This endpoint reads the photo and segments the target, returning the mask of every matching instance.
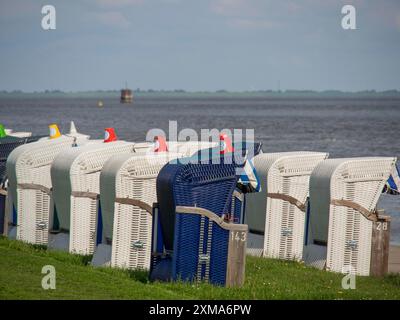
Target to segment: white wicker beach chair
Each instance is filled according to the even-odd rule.
[[[115,156],[108,161],[101,172],[101,203],[103,219],[103,243],[97,248],[93,261],[94,265],[109,263],[114,267],[129,268],[149,268],[150,260],[150,251],[152,216],[148,211],[156,200],[156,180],[158,173],[165,164],[171,160],[181,157],[191,156],[200,150],[216,147],[219,143],[200,141],[196,142],[167,142],[169,152],[154,153],[154,152],[138,155]],[[135,248],[132,243],[136,243]]]
[[[52,214],[51,195],[52,185],[50,175],[50,167],[55,157],[64,150],[72,148],[77,142],[76,137],[70,136],[61,136],[60,138],[49,140],[43,140],[20,146],[12,151],[7,161],[7,173],[9,180],[9,190],[12,205],[9,207],[16,209],[17,215],[17,239],[36,244],[47,244],[48,238],[48,229],[52,222],[51,219]],[[79,143],[85,143],[87,138],[79,140]]]
[[[146,143],[141,143],[137,144],[123,141],[115,141],[107,143],[95,143],[89,144],[80,148],[69,150],[59,155],[54,162],[51,171],[51,176],[53,183],[54,191],[53,191],[56,210],[59,223],[59,230],[69,232],[69,242],[68,247],[70,252],[85,255],[93,253],[96,244],[98,216],[99,212],[100,173],[106,161],[111,157],[115,155],[131,154],[137,152],[147,152],[152,144]]]
[[[138,268],[149,269],[150,265],[152,217],[152,204],[157,202],[156,187],[156,180],[159,172],[165,164],[171,160],[179,158],[183,154],[166,152],[148,153],[141,155],[129,155],[112,157],[105,165],[101,174],[101,201],[103,220],[103,238],[105,243],[112,243],[111,258],[111,266],[116,267],[134,269]]]
[[[371,239],[374,221],[378,218],[375,212],[377,203],[386,182],[395,165],[396,158],[373,157],[372,158],[329,159],[318,165],[312,174],[310,180],[310,201],[307,243],[305,249],[304,260],[308,264],[331,271],[343,273],[353,273],[359,275],[369,275],[371,259]]]
[[[253,255],[292,260],[301,260],[303,250],[305,222],[305,204],[308,194],[310,174],[319,163],[328,157],[328,153],[310,152],[286,152],[282,153],[265,153],[254,157],[254,165],[261,181],[261,192],[248,194],[246,198],[246,215],[245,221],[249,226],[250,231],[248,245],[248,253]]]

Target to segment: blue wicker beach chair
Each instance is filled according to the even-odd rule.
[[[247,225],[242,224],[243,219],[244,195],[238,185],[244,165],[243,156],[249,151],[245,148],[241,152],[219,155],[219,147],[202,151],[190,158],[179,159],[164,166],[157,177],[157,196],[158,202],[155,207],[153,221],[153,253],[150,274],[151,280],[163,280],[206,281],[213,284],[230,286],[241,285],[244,279],[244,264],[247,230]],[[261,149],[259,145],[249,144],[244,147],[256,148],[258,153]]]

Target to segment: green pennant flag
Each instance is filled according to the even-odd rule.
[[[3,138],[7,136],[7,134],[6,134],[4,126],[1,124],[0,125],[0,138]]]

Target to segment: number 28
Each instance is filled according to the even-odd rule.
[[[386,231],[388,226],[387,223],[388,222],[377,222],[377,224],[376,228],[379,232],[381,230]]]

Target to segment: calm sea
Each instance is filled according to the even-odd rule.
[[[70,120],[74,121],[79,131],[89,134],[94,138],[102,138],[104,127],[115,127],[118,136],[122,139],[139,141],[144,140],[148,129],[161,128],[168,134],[169,119],[177,121],[179,130],[190,127],[198,132],[203,128],[254,129],[256,139],[263,142],[264,151],[269,152],[303,150],[324,151],[329,152],[331,157],[376,156],[397,156],[400,160],[400,99],[279,99],[257,98],[137,98],[133,105],[121,105],[116,98],[102,99],[104,108],[97,107],[97,99],[54,98],[14,99],[0,99],[0,123],[17,131],[31,131],[37,134],[47,134],[49,123],[58,123],[64,132],[68,130]],[[392,241],[400,244],[400,197],[383,195],[379,206],[392,216]]]

